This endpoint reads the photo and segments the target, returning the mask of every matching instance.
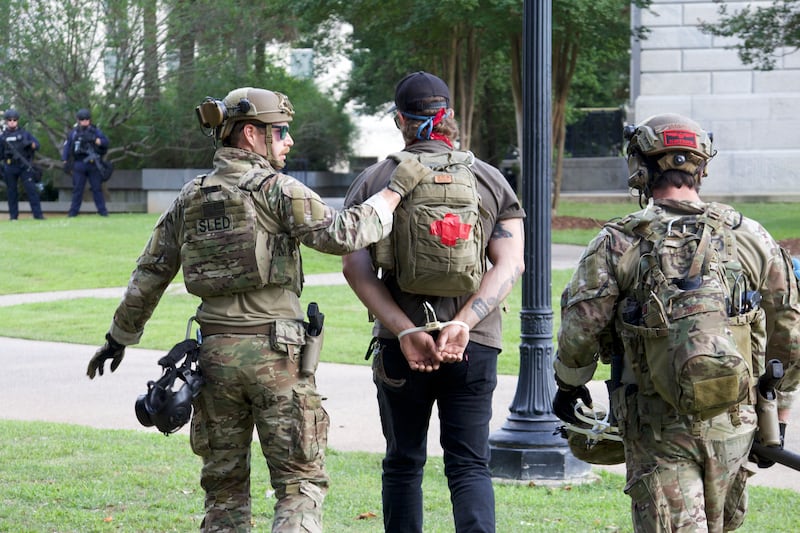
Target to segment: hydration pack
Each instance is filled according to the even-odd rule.
[[[392,233],[372,248],[373,260],[376,266],[394,275],[401,290],[410,293],[435,296],[455,297],[476,292],[486,269],[483,227],[481,221],[482,208],[475,175],[471,168],[475,156],[471,152],[452,151],[439,153],[422,153],[398,152],[387,156],[398,162],[415,157],[423,165],[433,170],[406,196],[395,211]]]

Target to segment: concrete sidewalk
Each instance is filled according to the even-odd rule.
[[[34,341],[9,338],[0,338],[0,405],[0,419],[37,420],[75,424],[107,429],[157,430],[142,427],[135,418],[134,405],[136,398],[145,392],[147,382],[158,378],[161,372],[156,361],[165,354],[161,351],[129,348],[118,371],[90,381],[85,374],[87,362],[98,346]],[[341,451],[362,451],[383,453],[384,447],[370,367],[364,366],[323,363],[319,367],[317,378],[318,387],[331,420],[329,448]],[[115,298],[122,295],[123,288],[0,296],[0,306],[81,297]],[[492,431],[498,430],[506,421],[517,387],[517,376],[498,376],[498,385],[494,397]],[[760,470],[751,480],[751,484],[800,490],[800,473],[779,464],[767,470]],[[570,268],[576,264],[581,248],[572,246],[553,246],[553,269]],[[800,414],[795,414],[787,432],[787,449],[800,452]],[[434,413],[429,434],[429,455],[440,456],[438,418]],[[307,277],[307,284],[325,284],[344,283],[339,273]],[[603,382],[591,382],[590,387],[594,398],[600,402],[607,397]],[[507,347],[501,357],[518,357],[517,347]],[[624,475],[624,466],[613,466],[607,469]],[[176,285],[169,290],[182,291],[182,286]]]

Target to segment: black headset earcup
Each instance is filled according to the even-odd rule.
[[[628,167],[630,173],[628,179],[628,187],[643,191],[649,182],[651,176],[651,172],[646,160],[643,157],[641,153],[637,151],[633,151],[628,157]]]

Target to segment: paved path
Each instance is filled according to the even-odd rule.
[[[86,365],[97,346],[34,341],[0,337],[0,418],[22,420],[39,420],[84,425],[97,428],[155,431],[139,425],[134,412],[134,402],[145,390],[147,381],[158,378],[157,359],[164,355],[161,351],[127,348],[125,359],[117,372],[90,381],[85,374]],[[342,451],[364,451],[381,453],[384,447],[370,369],[365,366],[334,364],[322,362],[317,375],[318,387],[325,400],[325,406],[331,417],[329,447]],[[122,296],[121,288],[92,291],[65,291],[57,293],[0,296],[0,307],[28,302],[92,296],[105,298]],[[494,401],[491,431],[498,430],[506,420],[517,386],[517,376],[499,376]],[[800,490],[800,473],[779,464],[768,470],[760,470],[751,480],[751,484]],[[554,268],[568,268],[574,265],[581,250],[576,247],[554,247]],[[800,414],[793,418],[787,437],[787,448],[800,451]],[[429,437],[429,453],[433,456],[441,456],[438,425],[434,414]],[[343,283],[338,275],[308,276],[308,283]],[[604,398],[605,388],[602,382],[591,382],[593,398]],[[509,349],[500,357],[513,357],[516,350]],[[608,469],[623,475],[624,468],[616,466]],[[561,260],[566,266],[556,266]],[[170,290],[181,290],[178,285]]]

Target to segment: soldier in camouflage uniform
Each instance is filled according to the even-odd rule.
[[[206,494],[202,531],[249,531],[251,527],[250,478],[250,449],[255,426],[277,498],[273,532],[322,531],[322,505],[329,481],[323,463],[329,421],[313,378],[298,371],[306,338],[299,298],[303,283],[299,244],[330,254],[344,254],[378,241],[390,232],[394,208],[419,179],[415,175],[398,173],[391,183],[362,205],[338,212],[326,205],[316,193],[292,177],[279,172],[293,143],[288,127],[295,111],[286,95],[264,89],[244,88],[232,91],[223,100],[207,99],[197,109],[198,119],[224,145],[214,153],[213,171],[186,184],[171,206],[161,215],[130,279],[127,290],[116,311],[104,344],[90,360],[87,376],[102,375],[105,361],[109,359],[112,373],[122,361],[125,346],[138,343],[146,323],[163,294],[181,268],[189,292],[202,298],[196,314],[202,334],[199,365],[206,382],[194,404],[191,426],[191,447],[203,460],[201,484]]]
[[[554,413],[566,422],[575,422],[574,408],[579,399],[591,406],[591,398],[586,386],[607,349],[607,326],[621,337],[624,355],[622,385],[611,394],[611,403],[624,441],[627,476],[625,491],[631,498],[634,531],[718,532],[736,529],[743,521],[747,506],[746,480],[754,472],[746,466],[757,423],[753,390],[743,401],[710,418],[681,414],[655,391],[641,340],[626,330],[624,303],[634,290],[645,236],[625,231],[623,223],[609,224],[590,242],[561,298],[561,326],[558,336],[558,351],[554,366],[558,390],[553,402]],[[723,258],[726,245],[741,264],[747,289],[762,295],[760,318],[749,331],[746,341],[736,343],[738,351],[752,353],[750,386],[763,370],[764,355],[781,360],[786,374],[777,386],[781,427],[784,432],[793,393],[800,379],[800,301],[790,258],[760,224],[737,213],[729,226],[732,240],[712,242]],[[714,156],[710,137],[697,123],[680,115],[658,115],[626,130],[628,163],[631,173],[629,183],[650,205],[630,217],[652,216],[651,228],[663,228],[671,218],[705,212],[711,204],[732,212],[730,207],[702,202],[698,193],[707,162]]]

